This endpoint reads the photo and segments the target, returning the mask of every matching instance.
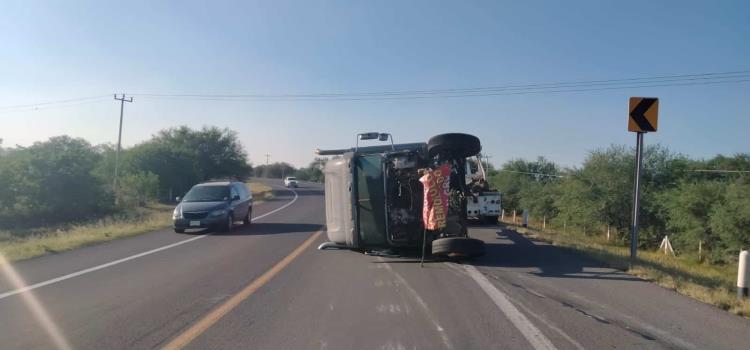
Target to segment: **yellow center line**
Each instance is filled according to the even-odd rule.
[[[189,328],[173,339],[161,349],[163,350],[173,350],[182,349],[216,323],[222,318],[269,281],[286,267],[317,239],[324,232],[320,230],[315,233],[288,255],[267,271],[221,305],[214,309]]]

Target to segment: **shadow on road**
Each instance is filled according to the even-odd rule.
[[[324,191],[322,189],[309,187],[307,188],[303,187],[300,187],[293,189],[297,192],[298,196],[322,196],[324,195]],[[282,191],[285,192],[287,191]]]
[[[214,232],[213,235],[222,236],[260,235],[291,233],[306,233],[315,232],[321,229],[324,225],[316,224],[294,223],[253,223],[248,227],[246,226],[236,227],[230,232]]]
[[[259,235],[279,234],[290,233],[306,233],[315,232],[321,229],[324,225],[316,224],[288,223],[253,223],[249,226],[236,226],[229,232],[221,232],[211,229],[191,230],[182,234],[191,235],[195,235],[210,234],[216,236],[236,236]],[[242,223],[237,223],[234,225],[239,225]]]
[[[537,276],[545,277],[613,280],[644,281],[638,278],[619,271],[613,271],[606,265],[590,258],[581,253],[569,249],[548,244],[536,244],[528,238],[513,230],[498,227],[498,232],[496,240],[507,239],[513,243],[497,242],[498,243],[486,242],[486,255],[471,262],[471,265],[491,267],[534,268],[539,270],[530,273]]]

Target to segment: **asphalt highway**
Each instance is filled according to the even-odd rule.
[[[427,262],[422,269],[416,257],[375,257],[349,251],[315,250],[325,240],[323,188],[319,185],[306,183],[294,191],[283,189],[278,182],[270,182],[277,188],[274,199],[255,205],[253,223],[248,227],[237,227],[230,233],[197,232],[184,234],[163,230],[14,263],[0,277],[0,348],[5,349],[251,349],[639,349],[650,348],[687,349],[750,349],[749,321],[594,262],[578,254],[527,238],[512,230],[495,226],[477,226],[469,234],[488,243],[487,256],[469,263]]]

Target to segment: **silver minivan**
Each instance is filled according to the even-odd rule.
[[[252,193],[244,183],[235,181],[217,181],[203,183],[193,186],[182,199],[178,198],[179,203],[173,211],[173,225],[175,233],[183,233],[187,229],[215,229],[222,232],[230,232],[237,221],[241,221],[245,225],[249,225],[251,221],[253,200]]]

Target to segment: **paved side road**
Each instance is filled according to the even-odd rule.
[[[318,251],[313,248],[324,241],[324,234],[297,255],[291,253],[323,226],[324,216],[321,186],[304,183],[294,204],[294,193],[279,188],[276,199],[257,207],[255,216],[288,206],[230,234],[214,235],[32,290],[72,349],[157,349],[190,332],[188,349],[580,349],[623,348],[748,349],[746,338],[750,322],[620,272],[611,270],[576,254],[497,227],[474,227],[470,234],[488,243],[488,255],[469,264],[429,262],[421,269],[416,258],[382,258],[346,251]],[[166,230],[22,262],[13,266],[31,284],[199,236],[177,235]],[[21,294],[0,299],[0,337],[3,349],[55,348],[43,328],[27,307]],[[13,288],[2,280],[0,294]]]

